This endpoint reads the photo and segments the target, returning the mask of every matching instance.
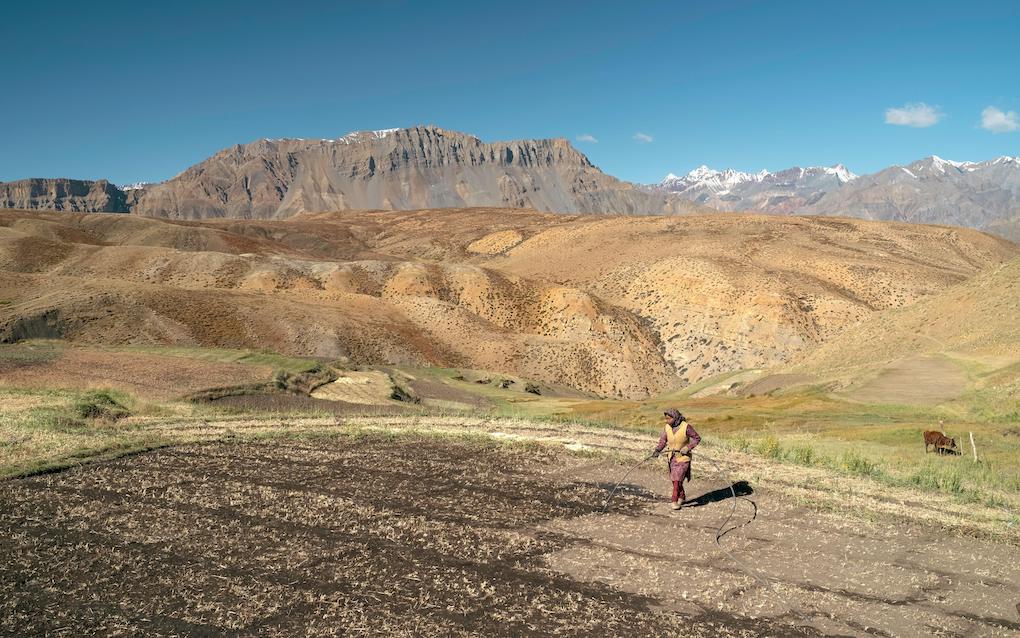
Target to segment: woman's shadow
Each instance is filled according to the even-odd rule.
[[[723,487],[701,495],[696,498],[685,501],[684,507],[696,507],[703,506],[729,499],[735,496],[739,498],[753,494],[755,490],[745,481],[741,480],[735,482],[730,486]]]

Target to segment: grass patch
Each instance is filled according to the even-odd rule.
[[[838,468],[854,475],[869,477],[876,477],[881,474],[878,465],[864,456],[857,452],[850,450],[843,454],[838,463]]]
[[[766,458],[775,459],[782,459],[784,456],[784,451],[778,440],[775,436],[770,434],[758,441],[754,448],[755,452]]]
[[[78,419],[83,419],[115,421],[130,416],[130,412],[109,390],[95,390],[87,393],[76,400],[73,405],[72,412]]]
[[[788,450],[787,457],[790,461],[801,465],[810,466],[814,465],[817,459],[816,454],[813,448],[807,445],[795,445]]]
[[[934,463],[930,461],[916,468],[908,477],[908,483],[921,488],[946,492],[954,494],[961,494],[964,490],[964,481],[958,468],[941,463]]]

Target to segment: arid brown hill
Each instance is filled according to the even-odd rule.
[[[894,308],[876,314],[809,353],[790,370],[800,375],[868,396],[862,398],[874,399],[875,395],[888,394],[890,401],[903,402],[903,397],[918,393],[914,386],[942,386],[921,389],[942,399],[958,396],[969,384],[984,394],[985,401],[1012,401],[1014,412],[1020,405],[1020,257],[984,271],[973,278],[903,308]]]
[[[430,207],[506,206],[550,211],[625,214],[658,214],[696,211],[701,207],[676,196],[626,183],[603,173],[565,139],[526,140],[486,143],[473,136],[428,125],[414,128],[355,133],[333,140],[266,139],[225,149],[166,182],[148,188],[133,211],[142,216],[181,218],[285,218],[299,213],[353,209],[414,209]]]
[[[0,212],[0,338],[59,337],[91,343],[165,343],[274,349],[286,353],[346,357],[357,363],[437,364],[497,370],[610,396],[640,397],[727,370],[775,365],[837,335],[877,311],[911,304],[1018,255],[1017,245],[966,229],[836,219],[731,215],[632,218],[553,215],[505,209],[460,209],[401,212],[352,212],[303,216],[285,221],[170,221],[125,216]]]

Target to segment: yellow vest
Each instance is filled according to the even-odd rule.
[[[691,460],[690,454],[682,454],[680,451],[689,444],[689,438],[686,433],[688,425],[686,421],[682,421],[679,426],[676,433],[670,425],[664,425],[667,442],[666,449],[670,450],[669,460],[674,460],[677,462],[687,462]]]

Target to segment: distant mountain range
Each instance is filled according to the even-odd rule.
[[[1020,157],[1003,157],[981,162],[955,162],[932,156],[902,167],[894,166],[870,175],[863,176],[831,191],[799,212],[806,214],[853,216],[868,219],[902,221],[965,226],[997,233],[1020,241]]]
[[[858,177],[841,165],[826,167],[792,168],[774,173],[764,170],[757,173],[748,173],[731,170],[717,171],[703,165],[681,177],[670,174],[656,186],[662,190],[674,193],[692,201],[720,210],[728,211],[749,210],[790,213],[816,201],[825,194]]]
[[[702,166],[681,177],[671,174],[653,187],[719,210],[751,210],[771,213],[844,216],[868,219],[966,226],[996,233],[1020,241],[1020,157],[1005,156],[982,162],[959,162],[931,156],[904,166],[893,166],[873,174],[858,176],[839,164],[832,167],[792,168],[777,172],[746,173],[732,170],[719,171]]]
[[[955,162],[932,156],[905,166],[895,166],[861,177],[841,165],[746,173],[732,170],[719,171],[703,166],[681,177],[670,174],[659,184],[641,185],[622,181],[601,171],[564,138],[485,143],[473,136],[432,126],[419,127],[358,132],[334,139],[264,139],[227,148],[160,184],[134,184],[119,188],[105,181],[39,178],[0,183],[0,207],[85,212],[130,212],[145,216],[193,219],[217,217],[276,219],[301,213],[356,209],[410,209],[483,206],[525,208],[564,213],[623,214],[684,214],[696,212],[752,210],[780,214],[828,215],[968,226],[1020,240],[1020,157],[1003,157],[983,162]]]

